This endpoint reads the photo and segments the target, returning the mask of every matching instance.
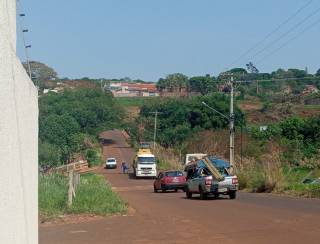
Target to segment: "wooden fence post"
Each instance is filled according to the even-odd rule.
[[[72,169],[70,170],[69,171],[69,182],[68,197],[68,207],[71,207],[72,206],[73,194],[74,191],[73,186],[73,169]]]

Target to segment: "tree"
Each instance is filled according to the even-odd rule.
[[[247,74],[248,73],[246,69],[242,68],[234,68],[228,71],[229,73],[238,74]]]
[[[152,115],[151,117],[149,112],[156,111],[162,112],[158,116],[159,123],[158,124],[158,139],[163,146],[178,146],[194,133],[200,130],[207,130],[221,128],[226,128],[228,125],[228,121],[222,118],[211,110],[204,106],[203,106],[202,102],[206,102],[209,106],[213,107],[222,113],[227,115],[229,112],[229,97],[221,94],[213,94],[209,96],[201,96],[182,99],[178,99],[174,98],[148,103],[142,106],[139,120],[144,122],[146,134],[144,139],[148,140],[152,139],[152,133],[154,124]],[[237,107],[235,110],[236,118],[236,124],[243,123],[244,120],[243,115]]]
[[[161,78],[159,80],[157,84],[157,87],[160,89],[170,89],[175,90],[188,87],[187,86],[188,81],[188,77],[180,73],[174,73],[176,74],[171,74],[166,77],[165,79]]]
[[[278,79],[295,78],[302,78],[307,76],[308,75],[306,71],[305,70],[293,69],[288,69],[287,71],[283,69],[278,69],[278,70],[271,73],[273,79],[274,78]]]
[[[57,76],[57,72],[52,68],[43,63],[35,61],[30,61],[31,73],[31,75],[32,79],[36,86],[37,86],[41,89],[50,88],[54,88],[56,85]],[[24,62],[23,65],[27,72],[28,72],[28,66],[26,62]]]
[[[111,93],[102,91],[98,89],[80,88],[82,89],[68,90],[58,94],[54,93],[39,97],[39,137],[43,145],[39,145],[39,158],[42,158],[40,162],[51,165],[51,162],[56,162],[56,160],[50,160],[55,156],[52,156],[52,150],[60,153],[60,162],[64,163],[70,160],[76,152],[83,152],[87,149],[92,147],[91,139],[90,135],[94,137],[100,132],[112,128],[116,128],[121,125],[122,117],[122,109],[117,106]],[[49,159],[45,157],[50,151]]]
[[[52,68],[43,63],[36,61],[30,61],[31,72],[32,74],[32,78],[40,81],[44,81],[53,80],[57,79],[57,72]],[[23,65],[27,71],[27,63],[25,62],[24,61]]]
[[[315,75],[315,76],[319,77],[320,75],[320,69],[318,69]]]
[[[207,94],[216,90],[216,86],[214,84],[214,78],[209,76],[196,76],[198,77],[193,77],[189,79],[188,83],[188,87],[189,91],[195,92],[199,92],[203,95]]]
[[[41,142],[40,140],[39,145],[39,165],[42,169],[46,170],[57,166],[61,164],[61,154],[59,148],[56,146],[47,142]]]
[[[259,70],[254,66],[252,62],[248,62],[250,63],[246,64],[247,69],[250,73],[255,74],[259,73]]]
[[[73,135],[80,132],[80,127],[76,120],[68,114],[58,115],[53,115],[47,116],[44,120],[40,120],[40,126],[39,130],[40,134],[40,139],[49,143],[55,145],[60,149],[62,156],[62,161],[69,161],[71,158],[73,150],[76,146],[74,144]]]
[[[248,73],[246,69],[242,68],[234,68],[226,72],[220,73],[218,77],[219,80],[229,80],[230,78],[230,74],[232,74],[233,78],[236,80],[241,80],[245,77],[246,77]]]

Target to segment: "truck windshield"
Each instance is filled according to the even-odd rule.
[[[154,164],[155,162],[155,158],[153,157],[138,157],[138,163],[143,164]]]

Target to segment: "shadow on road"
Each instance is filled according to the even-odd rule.
[[[227,200],[232,200],[232,199],[225,197],[217,197],[219,198],[213,197],[208,197],[204,200],[201,200],[200,197],[201,196],[198,196],[190,198],[184,197],[181,198],[184,199],[193,201],[195,200],[200,201],[212,201]]]
[[[131,147],[129,146],[117,146],[114,148],[125,149],[131,149]]]
[[[110,139],[102,138],[101,140],[101,144],[104,146],[112,145],[116,143],[114,140]]]

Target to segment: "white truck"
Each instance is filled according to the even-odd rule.
[[[133,162],[133,167],[134,175],[136,178],[141,177],[149,177],[156,178],[157,174],[157,170],[155,156],[150,152],[152,151],[148,148],[140,148],[137,153],[135,158]]]

